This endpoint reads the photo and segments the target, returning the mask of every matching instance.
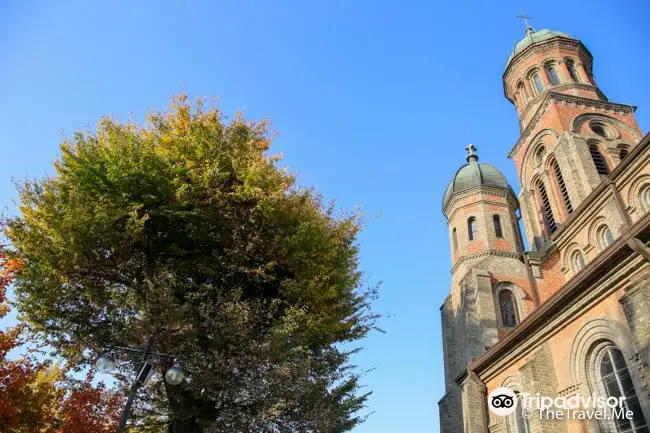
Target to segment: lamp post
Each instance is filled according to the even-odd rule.
[[[119,346],[111,346],[108,351],[97,360],[96,365],[97,370],[104,373],[109,373],[114,370],[116,363],[113,357],[115,352],[120,352],[133,354],[141,356],[142,362],[141,366],[134,382],[132,386],[124,408],[118,429],[118,433],[123,433],[129,416],[131,407],[135,399],[138,389],[147,383],[153,373],[154,365],[148,361],[151,358],[163,358],[172,359],[176,358],[172,355],[152,351],[153,339],[151,335],[143,349],[137,349]],[[184,380],[184,374],[179,363],[175,362],[173,366],[169,368],[165,374],[165,381],[171,385],[179,385]]]

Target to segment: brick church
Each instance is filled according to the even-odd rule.
[[[508,156],[514,161],[520,184],[517,196],[497,167],[481,161],[473,144],[467,148],[467,163],[459,168],[443,194],[442,209],[447,219],[452,260],[450,293],[441,307],[446,392],[439,403],[442,433],[527,433],[550,432],[585,433],[648,433],[650,421],[650,144],[650,134],[644,136],[634,117],[635,106],[609,101],[593,78],[592,55],[582,42],[561,31],[535,30],[526,24],[526,34],[514,47],[503,73],[504,94],[518,111],[520,136]],[[633,412],[632,420],[551,420],[534,413],[528,420],[519,409],[507,416],[497,416],[488,409],[487,395],[498,387],[507,387],[515,392],[557,396],[625,396],[625,408]],[[521,218],[525,233],[519,232]]]

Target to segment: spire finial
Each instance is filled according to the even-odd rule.
[[[471,163],[471,162],[475,162],[479,160],[478,155],[476,152],[477,148],[474,144],[470,144],[464,149],[466,149],[468,153],[467,152],[466,160]]]
[[[526,15],[523,9],[520,10],[521,14],[522,15],[516,16],[516,17],[523,20],[523,21],[525,25],[527,35],[535,30],[529,25],[528,20],[534,18]]]

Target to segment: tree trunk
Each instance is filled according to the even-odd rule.
[[[201,433],[203,430],[197,421],[198,407],[201,404],[190,397],[183,392],[182,386],[172,386],[165,383],[165,387],[169,403],[170,414],[172,419],[169,424],[168,429],[168,433]]]
[[[168,429],[168,433],[201,433],[201,429],[199,425],[193,417],[192,418],[181,420],[175,420],[170,423]]]

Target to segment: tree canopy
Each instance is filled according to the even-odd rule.
[[[314,190],[297,186],[293,174],[278,166],[279,158],[267,153],[273,136],[268,122],[247,121],[239,114],[229,121],[216,107],[191,102],[183,95],[173,99],[169,110],[151,114],[146,125],[103,118],[94,132],[79,132],[62,143],[54,175],[19,185],[19,215],[3,221],[12,258],[25,263],[14,280],[19,306],[30,326],[72,364],[92,363],[110,345],[137,347],[153,335],[154,350],[176,355],[188,378],[178,387],[163,384],[146,388],[153,408],[162,398],[174,431],[289,432],[344,432],[363,421],[360,414],[369,393],[360,392],[360,372],[349,362],[353,346],[373,328],[377,317],[370,309],[375,290],[366,286],[359,265],[357,234],[363,223],[356,213],[337,214]],[[133,366],[131,360],[122,359],[119,366],[127,373]],[[156,366],[161,375],[170,363],[161,359]]]

